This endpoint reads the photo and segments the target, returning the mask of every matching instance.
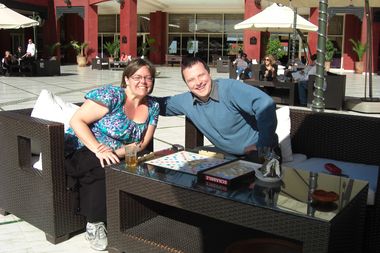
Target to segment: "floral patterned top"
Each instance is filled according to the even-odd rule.
[[[159,104],[150,97],[147,97],[148,109],[148,117],[145,123],[137,123],[127,117],[123,108],[126,98],[124,88],[108,85],[106,86],[92,90],[85,95],[85,99],[90,99],[96,102],[103,104],[108,107],[109,111],[105,116],[92,124],[90,128],[96,138],[99,142],[108,146],[114,149],[118,149],[123,145],[134,142],[140,142],[142,139],[149,125],[157,126],[159,111]],[[65,154],[68,154],[84,146],[84,145],[75,134],[72,128],[69,128],[65,134]]]

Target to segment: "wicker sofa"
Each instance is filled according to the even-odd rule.
[[[315,113],[307,109],[299,109],[291,108],[290,112],[291,124],[291,139],[293,152],[305,154],[309,157],[318,157],[356,163],[360,163],[376,165],[380,166],[380,149],[378,148],[380,141],[380,118],[365,116],[350,115],[342,113]],[[379,177],[377,183],[377,191],[375,197],[375,204],[367,207],[364,244],[363,252],[370,253],[379,252],[380,246],[380,194]],[[186,140],[185,144],[186,148],[191,148],[203,145],[203,136],[188,119],[186,122]]]
[[[75,200],[76,194],[67,189],[64,165],[64,124],[30,117],[32,109],[25,109],[0,112],[0,195],[0,213],[4,214],[11,213],[40,229],[46,234],[46,239],[54,244],[67,240],[71,235],[84,230],[86,222],[83,217],[74,213]],[[41,171],[33,168],[32,142],[38,143],[41,148],[43,169]],[[153,150],[153,143],[146,149]]]

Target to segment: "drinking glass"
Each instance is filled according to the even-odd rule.
[[[126,145],[125,148],[125,160],[127,167],[131,167],[132,168],[137,166],[137,157],[138,147],[135,145]]]

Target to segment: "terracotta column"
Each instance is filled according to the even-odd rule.
[[[156,11],[158,12],[150,13],[150,37],[155,39],[155,43],[149,54],[149,58],[152,63],[159,64],[161,64],[165,62],[165,55],[167,51],[167,36],[166,36],[168,28],[167,21],[167,16],[166,12]]]
[[[95,5],[88,5],[86,6],[85,7],[85,12],[84,25],[85,29],[84,34],[84,41],[88,42],[87,58],[89,61],[97,56],[98,52],[98,21],[97,6]]]
[[[261,40],[261,32],[250,30],[252,29],[245,29],[244,32],[244,52],[247,53],[249,59],[256,59],[259,63],[262,56],[260,55],[262,45]],[[257,6],[255,3],[255,0],[245,0],[245,8],[244,19],[247,19],[256,14],[262,11],[261,6]],[[252,44],[251,41],[256,42],[256,44]]]
[[[308,35],[308,41],[311,53],[311,55],[317,53],[317,51],[318,35],[317,31],[315,32],[309,32]],[[309,21],[315,25],[318,26],[319,11],[318,8],[310,8],[310,16]]]
[[[125,52],[128,55],[132,55],[133,57],[137,57],[137,0],[125,0],[123,4],[120,5],[120,43],[121,41],[120,50],[121,52]]]
[[[350,40],[351,38],[356,41],[361,40],[360,35],[361,37],[361,22],[359,18],[353,15],[346,15],[345,22],[345,30],[344,35],[345,33],[344,43],[343,68],[346,70],[353,70],[354,68],[354,62],[358,60],[357,55],[353,50],[353,45]]]

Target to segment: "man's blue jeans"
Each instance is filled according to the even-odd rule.
[[[305,106],[307,105],[307,97],[308,85],[308,81],[306,80],[304,81],[299,81],[298,84],[298,93],[299,97],[300,105]]]

